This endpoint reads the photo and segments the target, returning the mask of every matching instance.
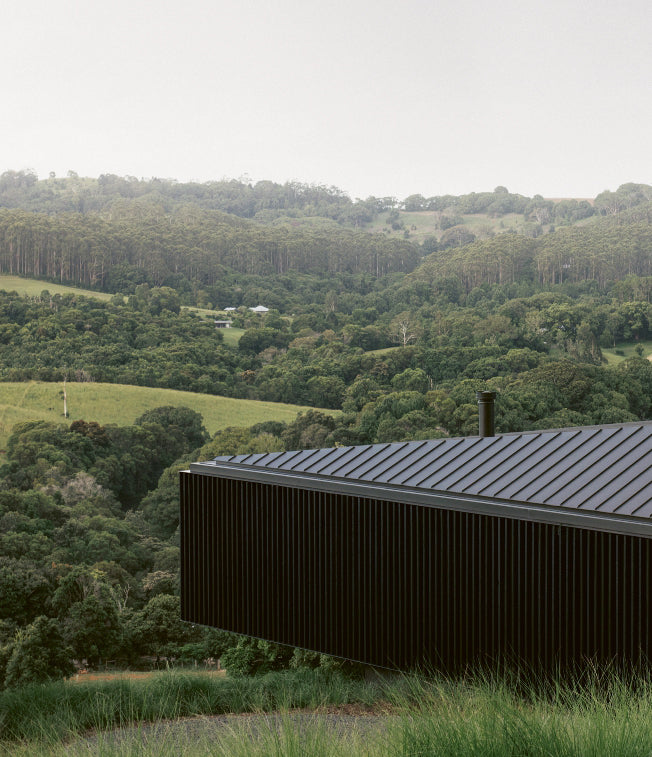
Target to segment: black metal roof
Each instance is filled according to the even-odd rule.
[[[448,507],[505,516],[564,523],[610,531],[643,533],[652,537],[652,421],[640,423],[499,435],[494,437],[464,437],[285,452],[223,456],[206,463],[196,463],[191,466],[192,471],[299,487],[318,489],[440,507]]]

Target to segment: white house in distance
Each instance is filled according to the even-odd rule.
[[[215,320],[214,323],[216,328],[231,328],[233,321],[231,320]]]
[[[249,308],[250,311],[258,313],[265,313],[269,312],[269,308],[265,307],[261,305],[257,305],[259,306]]]

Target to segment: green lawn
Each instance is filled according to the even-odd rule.
[[[211,435],[221,429],[231,426],[247,427],[260,422],[271,420],[291,422],[299,412],[310,408],[300,406],[251,400],[243,400],[174,390],[100,383],[66,383],[66,389],[69,418],[63,419],[63,384],[30,381],[23,383],[0,383],[0,450],[5,450],[8,437],[15,423],[40,419],[61,423],[82,419],[106,424],[129,425],[147,410],[166,405],[187,406],[203,415],[204,424]],[[332,414],[337,411],[324,410]]]

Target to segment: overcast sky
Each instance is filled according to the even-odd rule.
[[[455,194],[492,190],[497,184],[529,196],[590,197],[629,181],[652,183],[652,11],[648,0],[498,0],[106,0],[3,0],[0,51],[0,170],[34,169],[41,177],[73,171],[87,177],[103,173],[200,181],[242,177],[335,185],[355,197]]]

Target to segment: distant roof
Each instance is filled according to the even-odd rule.
[[[266,307],[261,305],[259,305],[255,307],[250,307],[249,310],[255,312],[268,312],[269,308]]]
[[[234,311],[238,308],[232,307],[225,307],[224,309],[225,313],[227,311]]]
[[[490,437],[465,437],[286,452],[222,456],[208,462],[192,464],[191,471],[341,493],[542,521],[551,521],[610,531],[643,533],[652,537],[652,422],[507,434]]]

